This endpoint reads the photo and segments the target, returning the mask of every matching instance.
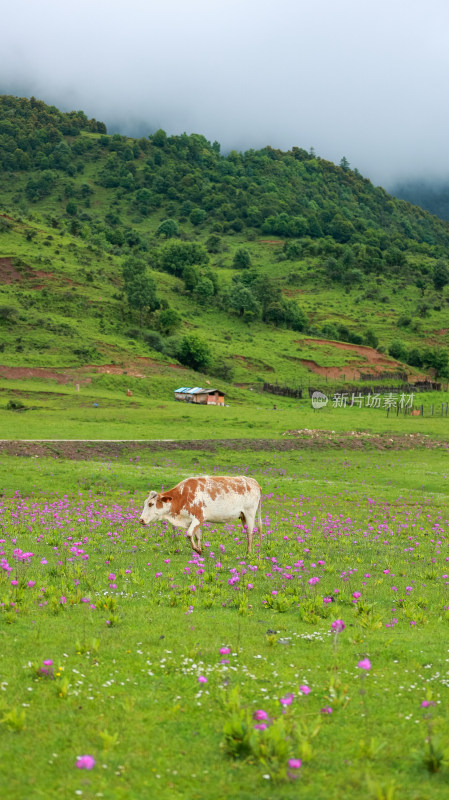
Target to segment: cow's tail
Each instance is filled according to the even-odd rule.
[[[259,549],[261,548],[262,544],[262,520],[261,511],[262,501],[262,497],[260,496],[258,505],[257,510],[257,523],[259,534]]]

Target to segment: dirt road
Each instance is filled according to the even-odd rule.
[[[307,429],[296,431],[288,431],[279,439],[159,440],[0,440],[0,455],[5,454],[24,457],[50,457],[59,459],[92,460],[117,458],[129,452],[170,452],[182,450],[215,452],[219,449],[224,448],[236,451],[264,451],[279,452],[297,450],[315,450],[332,449],[355,450],[375,450],[444,449],[449,451],[449,442],[438,440],[422,434],[371,434],[363,432],[337,432]]]

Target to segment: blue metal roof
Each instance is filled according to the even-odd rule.
[[[190,387],[180,387],[179,389],[173,390],[177,393],[194,394],[205,393],[209,393],[214,392],[219,390],[213,388],[209,388],[205,389],[200,387],[188,388]]]

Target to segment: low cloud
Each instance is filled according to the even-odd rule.
[[[258,148],[267,144],[284,149],[313,146],[320,156],[338,162],[344,154],[352,165],[376,182],[387,186],[404,177],[434,177],[444,171],[448,153],[446,88],[449,60],[446,36],[449,25],[449,6],[439,0],[362,0],[317,0],[313,3],[302,0],[228,0],[225,4],[195,0],[140,1],[79,0],[70,6],[57,0],[18,0],[2,10],[2,48],[0,54],[0,92],[38,97],[65,110],[77,108],[106,122],[109,128],[133,135],[145,135],[162,126],[168,133],[197,132],[221,143],[223,150]]]

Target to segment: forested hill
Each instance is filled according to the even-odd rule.
[[[419,245],[449,247],[449,226],[418,209],[391,197],[381,187],[375,187],[344,160],[338,166],[298,147],[286,152],[267,147],[261,150],[221,155],[218,142],[211,143],[198,134],[168,137],[162,129],[147,138],[133,139],[116,134],[107,137],[104,123],[88,119],[82,111],[63,113],[40,101],[4,96],[0,98],[0,155],[3,172],[30,172],[23,190],[23,200],[33,202],[53,193],[57,180],[63,178],[63,192],[69,198],[71,187],[81,201],[89,197],[88,184],[78,187],[75,178],[87,170],[99,186],[116,190],[110,194],[127,201],[129,210],[135,213],[139,222],[164,207],[167,214],[220,233],[248,231],[252,233],[292,238],[310,237],[314,239],[329,237],[338,244],[361,244],[370,250],[362,256],[374,263],[393,259],[392,249]],[[121,247],[120,226],[117,222],[114,237],[106,224],[102,231]],[[72,202],[68,213],[75,216]]]
[[[58,313],[58,291],[54,276],[77,277],[80,287],[102,289],[102,329],[87,352],[106,355],[105,337],[109,327],[120,336],[137,324],[136,340],[144,341],[138,330],[147,331],[146,345],[181,358],[180,337],[188,332],[187,309],[198,316],[195,326],[200,337],[210,325],[203,316],[212,312],[237,330],[241,324],[288,331],[387,348],[393,343],[397,357],[419,368],[431,362],[415,352],[425,333],[427,347],[446,345],[442,321],[447,311],[449,224],[371,184],[343,158],[338,166],[298,147],[286,152],[270,148],[221,154],[220,145],[197,134],[169,136],[161,129],[145,138],[134,139],[116,134],[108,135],[104,123],[86,117],[82,111],[63,113],[39,100],[2,96],[0,100],[0,183],[2,256],[15,258],[19,268],[51,267],[47,290],[54,293],[53,312]],[[17,314],[24,299],[24,286],[3,287],[3,302],[14,295]],[[36,305],[35,295],[25,298]]]

